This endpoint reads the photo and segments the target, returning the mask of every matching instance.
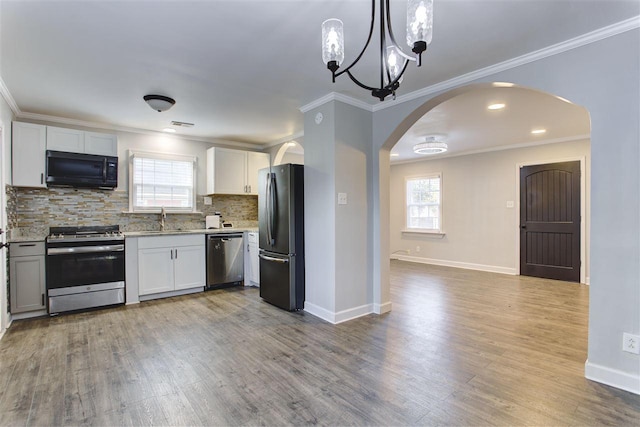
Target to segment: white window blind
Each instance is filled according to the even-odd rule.
[[[176,155],[157,155],[150,153],[134,153],[132,157],[130,198],[133,211],[155,211],[163,207],[168,211],[194,211],[195,188],[194,181],[195,158]]]
[[[406,183],[406,229],[437,231],[441,231],[441,178],[440,174],[436,174],[427,176],[415,178],[407,178]]]

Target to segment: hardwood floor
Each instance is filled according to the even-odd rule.
[[[588,381],[583,375],[587,341],[588,287],[571,283],[470,271],[393,261],[391,271],[393,312],[380,316],[373,315],[335,326],[304,313],[288,313],[261,301],[257,289],[222,290],[142,303],[138,305],[49,318],[14,322],[0,343],[0,425],[272,425],[295,424],[350,425],[640,425],[640,396]]]

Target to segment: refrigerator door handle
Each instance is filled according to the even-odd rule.
[[[267,239],[270,245],[272,241],[271,234],[271,228],[270,230],[271,222],[270,218],[271,216],[271,212],[270,203],[271,199],[270,195],[271,185],[271,173],[267,173],[266,186],[266,191],[265,189],[266,197],[265,201],[266,205],[266,214],[267,218],[266,222],[267,228]]]
[[[274,209],[276,205],[276,194],[274,190],[275,188],[275,173],[269,173],[268,186],[268,226],[268,233],[269,242],[270,246],[275,246],[275,238],[274,234],[275,228],[275,218]]]
[[[271,261],[280,263],[285,264],[283,263],[288,263],[289,261],[288,259],[284,259],[272,257],[261,254],[259,254],[259,258],[263,259],[267,261]]]

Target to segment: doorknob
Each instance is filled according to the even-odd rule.
[[[0,249],[7,248],[9,248],[9,243],[4,243],[0,244]]]
[[[526,224],[522,224],[524,225],[521,225],[521,229],[526,229]]]

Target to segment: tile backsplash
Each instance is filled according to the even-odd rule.
[[[43,189],[6,186],[8,226],[12,237],[25,236],[47,236],[50,226],[69,226],[120,225],[121,231],[147,231],[160,230],[159,214],[128,214],[129,204],[128,193],[124,191],[66,188],[55,188]],[[196,196],[196,209],[203,214],[168,214],[165,221],[166,229],[202,229],[205,225],[204,216],[220,212],[223,220],[232,222],[237,227],[256,227],[258,218],[258,203],[257,196],[234,195],[212,195],[212,205],[204,205],[204,196]]]

